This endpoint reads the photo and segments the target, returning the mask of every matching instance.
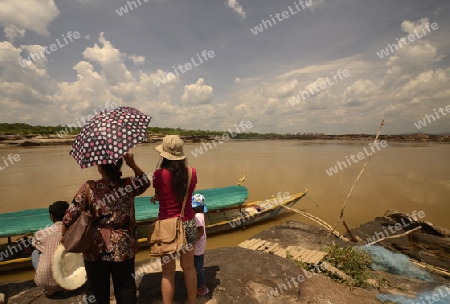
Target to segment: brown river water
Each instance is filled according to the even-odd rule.
[[[295,208],[309,212],[334,226],[346,197],[367,158],[370,149],[368,141],[282,141],[240,141],[236,140],[225,142],[195,157],[191,152],[201,144],[186,144],[185,149],[189,164],[198,170],[198,189],[235,185],[240,174],[246,172],[245,186],[249,189],[248,202],[275,197],[281,192],[298,193],[308,189],[308,195],[296,204]],[[450,227],[450,143],[438,143],[388,142],[386,146],[375,150],[369,165],[353,192],[345,210],[344,219],[351,229],[391,209],[410,214],[414,211],[424,211],[425,220],[444,227]],[[82,170],[69,154],[70,146],[49,146],[43,147],[0,148],[0,166],[4,168],[0,172],[0,213],[11,212],[31,208],[45,207],[57,200],[66,200],[70,202],[81,184],[86,180],[100,178],[96,167]],[[209,237],[207,243],[207,249],[234,246],[267,228],[291,220],[297,220],[309,224],[314,223],[293,212],[287,212],[272,220],[247,228]],[[142,144],[132,150],[139,166],[146,172],[153,172],[160,157],[154,148],[157,144]],[[0,273],[0,283],[33,278],[33,271]],[[9,153],[20,155],[20,160],[6,167],[4,162]],[[338,161],[346,163],[347,168],[341,163],[342,170],[336,167],[337,172],[330,176],[325,170],[336,165]],[[135,259],[142,260],[149,257],[143,249]],[[124,175],[131,175],[132,171],[124,165]],[[143,195],[153,195],[152,187]],[[345,232],[341,223],[337,230]]]

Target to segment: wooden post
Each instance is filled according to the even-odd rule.
[[[347,231],[347,232],[349,235],[352,242],[358,242],[357,240],[352,234],[347,225],[345,221],[343,221],[343,225],[344,225]]]

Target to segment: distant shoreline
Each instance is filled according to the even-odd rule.
[[[13,135],[0,135],[0,147],[18,147],[37,146],[60,145],[71,145],[76,137],[76,135],[59,136],[55,134],[47,135],[32,134],[24,135],[17,134]],[[369,141],[375,139],[375,135],[361,134],[333,135],[312,134],[306,135],[267,135],[237,138],[237,139],[270,140],[345,140],[358,141],[365,140]],[[450,142],[450,135],[438,135],[416,134],[410,135],[380,135],[379,140],[402,142]],[[194,143],[213,141],[217,135],[181,135],[180,137],[187,142]],[[148,134],[147,143],[153,143],[160,142],[166,134]]]

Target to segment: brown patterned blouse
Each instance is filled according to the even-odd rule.
[[[134,198],[142,194],[150,186],[150,182],[146,175],[139,177],[128,177],[121,180],[122,182],[121,186],[106,178],[95,181],[91,180],[83,184],[75,196],[63,219],[64,224],[68,227],[74,223],[84,209],[88,201],[86,195],[87,183],[90,188],[90,201],[96,216],[96,229],[92,244],[89,250],[83,253],[84,258],[89,261],[95,261],[100,260],[105,261],[122,262],[134,257],[137,251],[136,224],[135,215]]]

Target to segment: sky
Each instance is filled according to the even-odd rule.
[[[75,124],[84,117],[112,106],[131,106],[154,118],[149,126],[212,130],[235,130],[266,133],[317,133],[334,134],[359,133],[376,134],[382,118],[386,121],[381,134],[426,133],[437,134],[450,132],[450,0],[309,0],[219,0],[133,0],[0,0],[0,122],[40,125],[60,125]]]

